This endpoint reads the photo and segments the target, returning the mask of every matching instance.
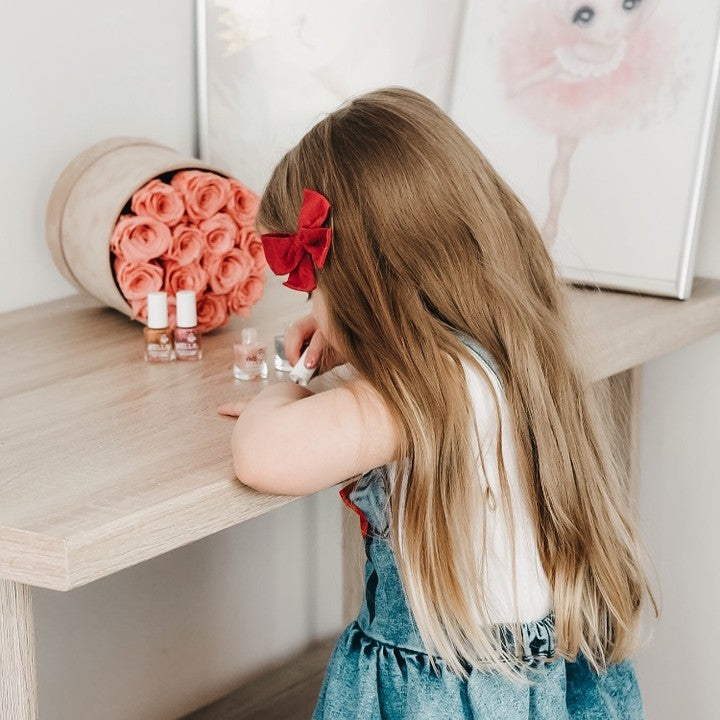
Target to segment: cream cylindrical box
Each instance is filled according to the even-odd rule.
[[[227,173],[151,140],[142,138],[118,137],[101,141],[82,152],[65,168],[54,187],[49,200],[46,218],[46,239],[55,263],[65,278],[79,289],[125,314],[132,317],[132,309],[116,285],[110,261],[110,240],[119,215],[134,193],[154,178],[164,173],[185,169],[197,169],[209,171],[227,177]]]

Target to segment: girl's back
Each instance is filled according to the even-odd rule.
[[[396,475],[394,465],[373,469],[339,491],[344,502],[358,514],[365,545],[364,593],[358,617],[342,632],[329,663],[312,720],[334,720],[356,718],[364,720],[569,720],[642,719],[642,701],[631,662],[613,665],[605,676],[596,676],[582,657],[572,664],[557,658],[556,634],[551,606],[552,594],[539,557],[531,524],[515,471],[511,433],[503,433],[503,455],[508,468],[515,526],[514,551],[512,533],[501,508],[490,501],[491,510],[487,515],[487,551],[485,573],[489,590],[488,613],[505,647],[514,653],[518,647],[531,684],[518,684],[486,669],[468,667],[467,681],[450,672],[439,657],[433,669],[404,594],[390,542],[389,498]],[[500,496],[501,488],[495,453],[495,405],[483,374],[469,362],[464,364],[477,425],[481,430],[483,463],[478,462],[478,483],[487,483],[493,495]],[[469,337],[462,338],[485,369],[501,402],[503,424],[510,418],[490,355]],[[480,543],[483,533],[475,528]]]

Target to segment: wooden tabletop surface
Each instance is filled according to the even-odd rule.
[[[204,358],[198,363],[146,364],[142,359],[142,326],[86,297],[72,297],[0,315],[0,334],[4,345],[0,360],[0,447],[3,455],[0,476],[0,577],[57,590],[71,589],[199,539],[288,503],[295,498],[263,495],[239,483],[233,476],[229,447],[233,421],[216,413],[219,402],[257,391],[262,383],[236,381],[232,376],[232,343],[247,320],[236,317],[229,326],[204,337]],[[588,289],[571,289],[570,298],[580,343],[594,378],[610,376],[720,330],[720,280],[695,279],[693,296],[686,301]],[[252,322],[266,341],[272,367],[272,336],[307,309],[304,296],[273,287],[253,313]]]

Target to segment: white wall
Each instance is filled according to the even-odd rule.
[[[68,593],[34,590],[40,717],[46,720],[167,720],[187,713],[232,690],[246,675],[341,627],[340,499],[332,489],[170,553]],[[0,85],[4,99],[0,125],[0,178],[0,312],[74,293],[55,268],[44,241],[44,214],[49,193],[59,173],[76,154],[95,141],[115,135],[145,135],[191,155],[195,141],[194,74],[194,17],[192,0],[128,0],[112,3],[77,0],[73,2],[4,2],[0,8]]]
[[[332,489],[67,594],[43,590],[34,591],[41,717],[56,720],[165,720],[185,714],[230,690],[255,669],[341,627],[340,502]],[[192,0],[52,3],[4,3],[1,10],[0,79],[4,98],[0,138],[3,180],[0,189],[0,312],[72,293],[54,267],[44,241],[44,206],[57,175],[75,154],[98,139],[118,134],[145,135],[189,153],[194,147]],[[720,546],[720,531],[714,515],[720,500],[720,458],[716,440],[720,417],[720,387],[715,374],[720,348],[719,335],[647,364],[642,382],[642,513],[663,586],[664,613],[653,641],[637,662],[650,718],[708,720],[720,716],[714,681],[714,650],[720,639],[715,611],[720,607],[720,590],[714,550]],[[715,153],[698,260],[698,274],[720,277],[720,153]]]
[[[655,636],[639,655],[638,671],[645,698],[647,716],[653,720],[715,720],[720,717],[720,697],[717,691],[716,650],[720,643],[720,574],[718,570],[718,549],[720,545],[720,525],[717,520],[717,510],[720,505],[720,446],[717,439],[720,422],[720,390],[716,370],[720,353],[720,337],[716,334],[683,350],[647,364],[642,384],[641,473],[640,503],[648,542],[661,588],[661,619],[655,626]]]
[[[717,372],[720,349],[720,333],[646,364],[642,370],[641,404],[639,504],[647,542],[661,590],[661,619],[654,626],[654,637],[639,654],[637,668],[650,720],[715,720],[720,717],[720,699],[715,672],[716,649],[720,644],[720,577],[717,554],[720,547],[720,525],[717,520],[717,509],[720,505],[720,384]],[[720,278],[720,130],[716,135],[695,275]]]
[[[194,19],[192,0],[129,0],[114,3],[85,1],[43,2],[4,2],[0,7],[0,89],[3,96],[0,139],[2,163],[0,194],[0,311],[26,306],[75,292],[56,271],[45,244],[44,225],[45,208],[50,191],[62,169],[79,152],[99,139],[119,135],[134,135],[154,138],[180,151],[193,153],[195,136],[195,113],[193,87],[194,57],[193,53]]]

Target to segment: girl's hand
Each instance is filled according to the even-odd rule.
[[[238,400],[224,403],[217,408],[219,414],[235,417],[239,417],[249,402],[250,398]]]
[[[316,367],[322,356],[323,362],[322,372],[343,362],[336,352],[328,343],[324,335],[318,330],[316,321],[312,315],[307,315],[292,323],[285,335],[285,353],[290,364],[295,365],[299,359],[304,345],[307,343],[307,353],[305,359],[305,365],[309,368]]]
[[[285,351],[288,362],[292,365],[296,364],[302,352],[303,345],[309,340],[308,351],[306,357],[306,365],[313,368],[318,361],[322,349],[325,344],[324,337],[317,329],[317,324],[313,316],[309,314],[293,322],[285,334]]]
[[[269,407],[279,406],[313,395],[313,391],[307,388],[291,382],[272,382],[265,386],[257,393],[250,396],[223,403],[217,407],[218,413],[233,417],[239,417],[246,411],[249,406],[256,407]]]

